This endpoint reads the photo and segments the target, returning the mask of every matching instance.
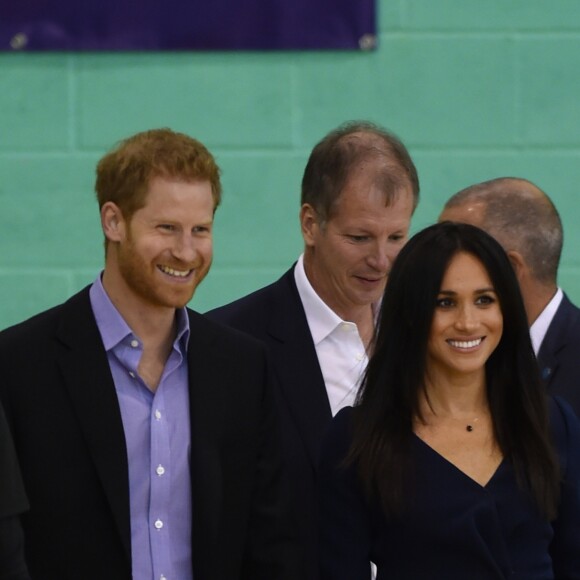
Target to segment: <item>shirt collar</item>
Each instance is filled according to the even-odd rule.
[[[541,313],[530,327],[530,334],[534,351],[537,356],[542,342],[561,302],[563,298],[563,291],[559,287],[556,293]]]
[[[297,262],[294,271],[295,282],[301,299],[313,340],[315,345],[319,343],[332,333],[336,327],[344,322],[318,295],[310,283],[305,272],[302,253]]]
[[[114,348],[129,336],[135,336],[134,333],[110,299],[103,286],[101,276],[102,272],[96,279],[91,287],[89,292],[92,309],[102,338],[104,347],[107,352]],[[176,311],[177,323],[177,334],[174,343],[174,348],[184,356],[187,350],[190,332],[189,325],[189,319],[185,308],[181,308]]]

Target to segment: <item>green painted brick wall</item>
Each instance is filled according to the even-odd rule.
[[[412,226],[414,231],[434,221],[447,197],[467,184],[503,175],[524,176],[534,181],[554,198],[564,220],[565,246],[559,281],[575,301],[580,302],[580,227],[577,186],[580,181],[580,1],[567,0],[379,0],[379,46],[375,52],[17,54],[0,53],[0,329],[62,301],[95,277],[102,265],[103,255],[97,208],[93,193],[94,167],[99,157],[119,139],[146,128],[168,126],[199,138],[211,148],[223,169],[224,201],[217,214],[214,266],[191,304],[203,312],[272,281],[286,269],[302,249],[297,217],[301,174],[311,147],[329,130],[345,120],[365,117],[396,131],[411,149],[421,176],[422,198]]]

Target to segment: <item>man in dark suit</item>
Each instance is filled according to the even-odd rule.
[[[30,511],[23,521],[27,562],[33,579],[104,580],[266,580],[299,578],[282,485],[280,442],[265,348],[258,341],[208,320],[185,307],[211,264],[213,216],[221,195],[219,168],[203,144],[182,134],[162,129],[140,133],[122,142],[98,163],[96,189],[105,241],[105,268],[92,285],[62,304],[0,334],[1,392],[30,502]]]
[[[295,511],[307,565],[300,578],[310,580],[318,578],[317,535],[317,512],[315,476],[322,439],[332,417],[343,406],[352,404],[367,361],[377,310],[393,260],[407,239],[411,216],[418,202],[419,184],[416,169],[405,147],[394,135],[370,123],[356,122],[341,126],[322,139],[312,151],[303,176],[300,221],[304,244],[304,254],[278,281],[230,304],[210,312],[208,316],[255,336],[268,345],[277,381],[287,456],[290,461],[290,481],[294,491]]]
[[[574,305],[557,285],[557,272],[563,244],[562,224],[556,208],[548,196],[532,182],[520,178],[504,177],[473,185],[455,194],[447,201],[439,219],[464,222],[480,227],[496,238],[505,249],[517,275],[527,312],[532,341],[539,363],[543,379],[552,394],[564,396],[580,417],[580,310]]]
[[[0,406],[0,579],[15,580],[30,580],[24,559],[23,534],[19,518],[22,513],[28,509],[28,504],[20,474],[18,463],[13,447],[12,440],[1,403]]]

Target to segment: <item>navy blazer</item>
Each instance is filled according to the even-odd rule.
[[[580,310],[565,295],[549,327],[538,353],[538,359],[542,376],[551,395],[560,395],[570,404],[580,418]]]
[[[322,440],[332,418],[330,406],[324,381],[302,303],[295,283],[293,266],[276,282],[234,302],[209,312],[207,316],[245,332],[263,341],[268,347],[278,389],[278,399],[282,423],[284,441],[288,458],[295,511],[306,560],[306,567],[299,580],[312,580],[318,578],[318,556],[317,551],[318,533],[315,477]]]
[[[28,566],[34,580],[131,580],[131,537],[127,454],[121,414],[107,358],[86,288],[65,303],[0,333],[0,394],[10,424],[31,509],[23,519]],[[208,320],[189,310],[190,330],[188,361],[191,431],[190,456],[193,506],[192,521],[193,574],[196,580],[270,580],[274,578],[296,580],[295,563],[299,559],[287,537],[289,516],[280,486],[283,478],[277,421],[265,348],[258,341]]]
[[[0,405],[0,578],[9,578],[13,580],[31,580],[25,567],[23,533],[21,528],[19,516],[28,509],[28,504],[20,474],[17,458],[13,448],[12,439],[1,403]]]

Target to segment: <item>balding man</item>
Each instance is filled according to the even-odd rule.
[[[549,197],[532,182],[520,178],[504,177],[473,185],[453,195],[447,202],[439,219],[470,223],[483,229],[498,240],[507,252],[518,278],[527,313],[533,347],[538,358],[542,376],[550,392],[565,397],[580,417],[580,310],[574,305],[557,285],[557,273],[563,242],[562,224],[558,212]]]
[[[304,251],[297,261],[279,280],[260,290],[209,313],[210,317],[253,335],[267,344],[271,353],[277,383],[291,482],[296,502],[295,511],[307,564],[299,580],[317,580],[318,574],[317,538],[318,534],[315,476],[322,439],[332,417],[343,407],[353,403],[361,376],[366,366],[368,346],[373,336],[377,305],[383,293],[392,262],[407,240],[411,217],[419,198],[419,182],[416,169],[406,148],[395,135],[377,126],[366,122],[350,122],[331,131],[313,149],[303,175],[300,215]]]

